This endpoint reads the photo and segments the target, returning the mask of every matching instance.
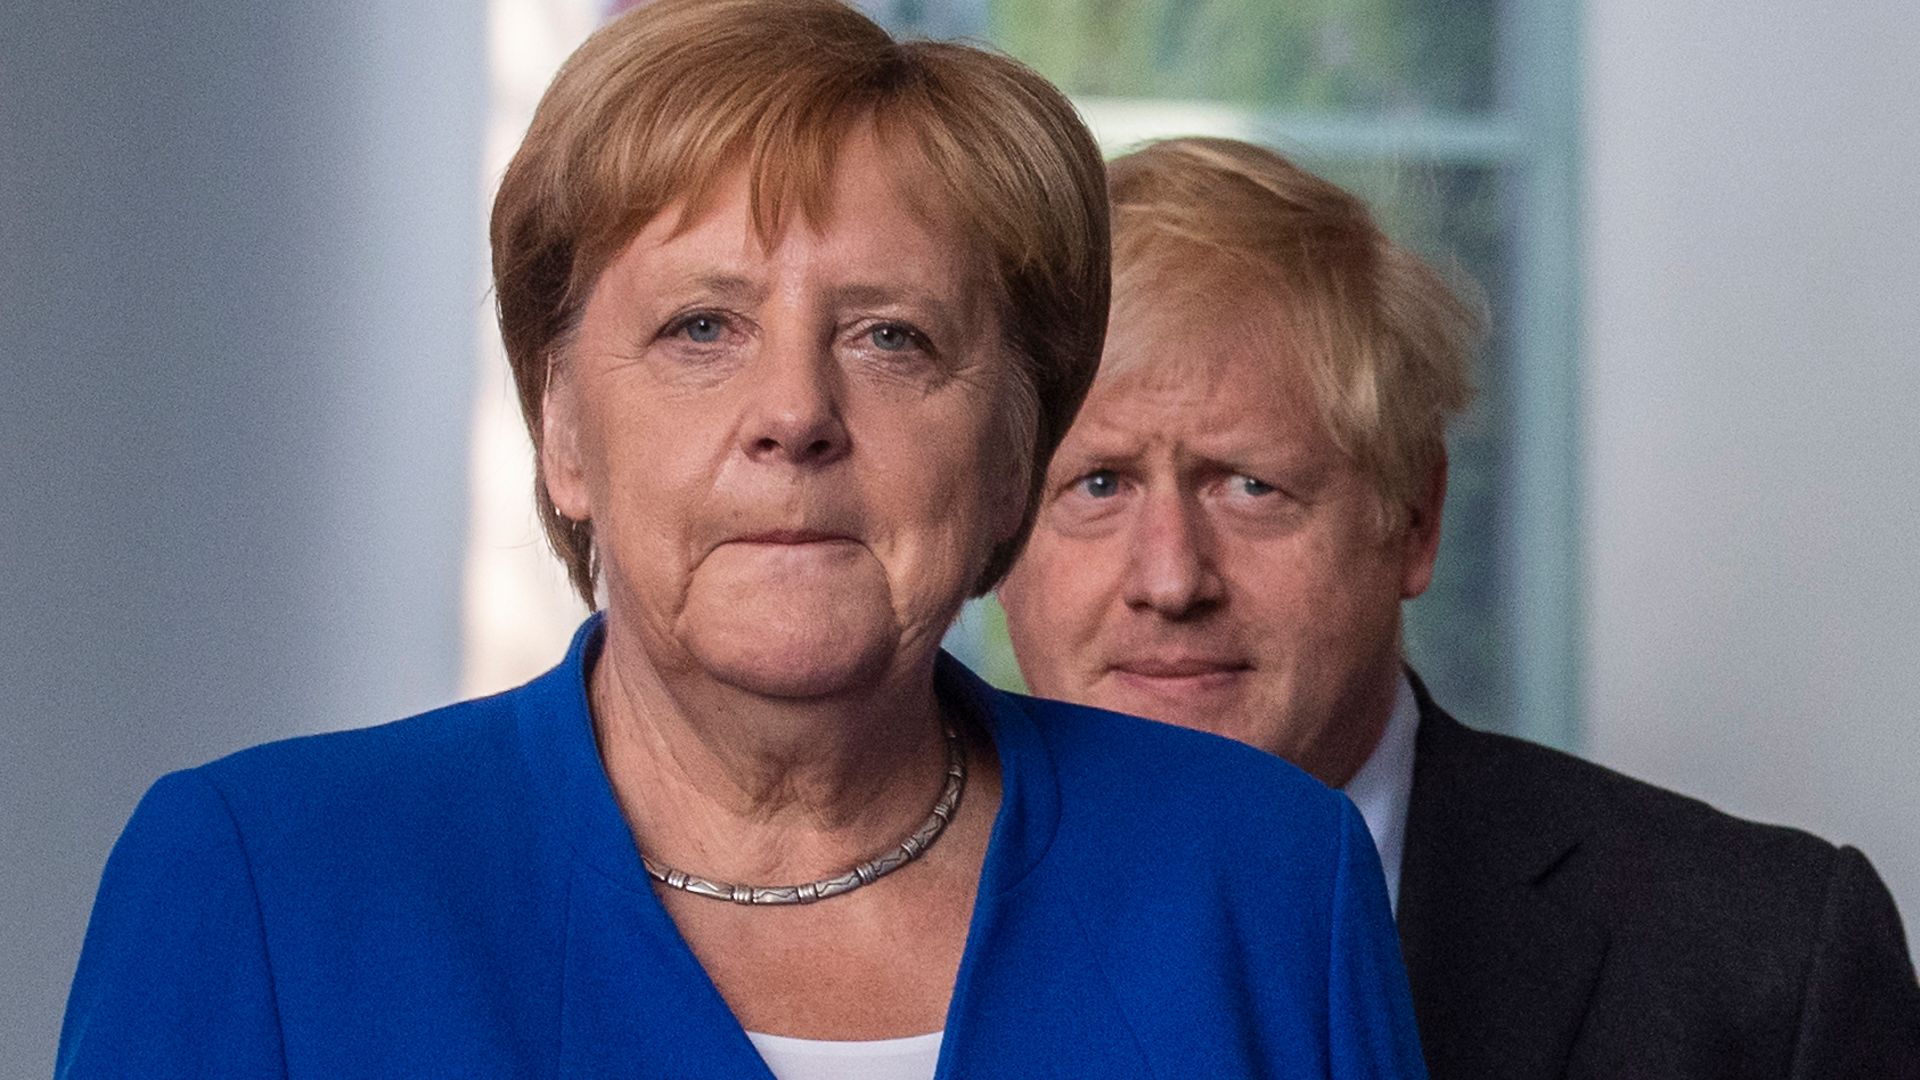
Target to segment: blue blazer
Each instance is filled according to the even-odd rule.
[[[600,642],[598,618],[583,626],[563,664],[522,688],[379,727],[273,743],[160,779],[137,807],[105,870],[70,998],[57,1061],[61,1077],[770,1077],[769,1072],[656,899],[596,754],[583,680]],[[1220,738],[1084,708],[1000,693],[943,657],[941,693],[971,697],[1003,764],[1003,794],[946,1023],[939,1077],[1425,1077],[1382,876],[1365,826],[1348,801],[1275,758]]]

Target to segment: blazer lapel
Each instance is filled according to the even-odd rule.
[[[948,1020],[939,1076],[942,1080],[987,1080],[1004,1077],[1068,1080],[1094,1076],[1107,1080],[1149,1080],[1153,1075],[1133,1030],[1071,905],[1061,903],[1062,884],[1031,879],[1013,891],[982,898]]]
[[[771,1073],[651,892],[640,896],[585,865],[576,864],[571,885],[562,994],[561,1078],[643,1078],[772,1080]]]
[[[947,1020],[938,1080],[1011,1077],[1101,1077],[1105,1080],[1147,1080],[1152,1074],[1073,903],[1074,886],[1050,877],[1045,858],[1060,822],[1060,799],[1053,757],[1033,719],[1014,698],[996,691],[943,654],[939,675],[946,693],[969,702],[991,732],[1002,766],[1002,800],[989,845],[967,943]]]
[[[560,1077],[773,1079],[757,1052],[655,896],[597,755],[584,679],[600,648],[602,616],[596,613],[577,632],[565,662],[520,693],[520,729],[528,772],[547,809],[542,821],[550,848],[567,859],[567,919],[560,976]]]
[[[1562,1077],[1593,991],[1608,942],[1604,930],[1551,902],[1542,884],[1579,847],[1579,830],[1553,813],[1548,802],[1525,798],[1525,786],[1501,774],[1498,758],[1473,742],[1474,735],[1437,707],[1415,679],[1421,712],[1399,895],[1398,922],[1422,1043],[1435,1080],[1487,1077],[1533,1080]]]

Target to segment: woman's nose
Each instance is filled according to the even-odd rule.
[[[817,466],[839,459],[850,449],[851,439],[842,415],[840,372],[828,345],[792,336],[770,335],[757,364],[748,375],[748,411],[741,432],[742,447],[750,459],[767,462]]]
[[[1153,494],[1144,500],[1134,526],[1128,558],[1124,600],[1132,608],[1172,620],[1195,619],[1217,608],[1225,599],[1224,581],[1218,571],[1210,530],[1203,518],[1203,510],[1177,492]]]

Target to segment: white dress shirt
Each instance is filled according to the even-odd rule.
[[[1361,813],[1372,836],[1383,870],[1391,903],[1397,914],[1398,888],[1411,787],[1419,711],[1409,678],[1402,672],[1392,710],[1383,734],[1370,756],[1343,789]]]

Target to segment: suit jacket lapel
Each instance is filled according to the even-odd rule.
[[[1423,1045],[1434,1078],[1493,1077],[1532,1080],[1563,1076],[1606,950],[1605,930],[1552,903],[1541,886],[1580,845],[1578,829],[1552,811],[1550,802],[1527,799],[1525,786],[1502,774],[1498,756],[1481,752],[1472,733],[1437,707],[1415,678],[1421,711],[1398,902],[1398,923]]]

